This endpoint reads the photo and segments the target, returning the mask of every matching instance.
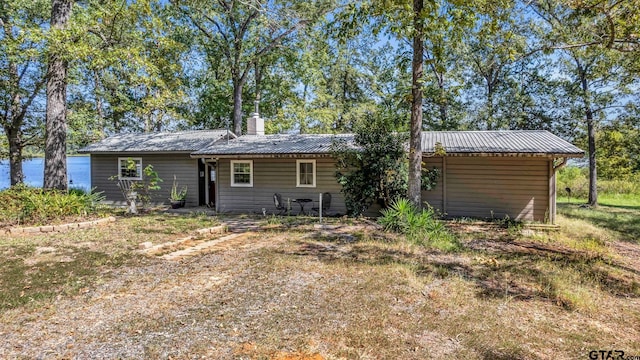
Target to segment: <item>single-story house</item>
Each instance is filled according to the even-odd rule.
[[[174,177],[181,188],[187,186],[186,206],[195,206],[213,204],[215,196],[215,171],[209,172],[204,161],[190,157],[192,152],[199,150],[220,139],[227,136],[227,130],[197,130],[191,131],[145,133],[126,133],[114,135],[96,143],[87,146],[80,150],[81,153],[89,153],[91,158],[91,186],[102,192],[107,201],[119,204],[125,204],[124,196],[118,185],[118,180],[127,180],[136,181],[142,179],[144,167],[151,165],[163,181],[160,185],[162,190],[157,191],[151,201],[157,203],[167,203]],[[135,170],[128,169],[126,164],[132,160],[135,164]]]
[[[305,198],[317,201],[320,193],[328,192],[332,194],[331,209],[333,213],[345,213],[346,209],[343,195],[335,177],[335,161],[331,155],[330,147],[337,138],[352,143],[353,134],[290,134],[264,135],[262,120],[255,116],[249,119],[247,136],[228,136],[228,131],[220,130],[129,135],[118,135],[86,147],[83,151],[91,154],[92,186],[104,192],[108,200],[123,200],[115,182],[107,180],[112,175],[130,175],[122,171],[122,162],[131,159],[140,163],[140,167],[151,163],[165,181],[163,191],[168,192],[174,174],[180,183],[189,186],[187,206],[210,205],[220,212],[239,213],[276,213],[273,197],[274,193],[280,193],[284,202]],[[423,200],[448,217],[508,218],[529,221],[554,222],[556,194],[555,175],[557,169],[570,157],[583,157],[584,151],[546,131],[446,131],[442,132],[423,132],[422,139],[423,160],[427,169],[435,167],[441,171],[437,184],[432,190],[422,192]],[[441,145],[445,154],[434,150]]]

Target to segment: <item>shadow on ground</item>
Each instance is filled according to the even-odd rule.
[[[581,208],[575,205],[563,204],[559,206],[560,212],[563,216],[570,219],[587,221],[595,225],[618,233],[621,240],[637,244],[640,242],[640,207],[626,206],[601,206],[595,209],[585,208]]]
[[[459,277],[475,283],[478,297],[507,298],[511,300],[547,300],[565,308],[571,308],[575,305],[567,291],[571,292],[572,288],[598,289],[618,297],[640,297],[640,280],[637,272],[618,265],[593,253],[545,244],[515,240],[500,241],[496,240],[480,240],[467,242],[461,252],[449,254],[423,249],[412,251],[379,242],[360,242],[348,243],[336,241],[319,234],[300,241],[293,251],[281,251],[288,255],[314,257],[325,263],[356,263],[371,266],[381,266],[395,264],[405,266],[413,270],[416,275],[422,277],[432,277],[445,279],[454,276]]]

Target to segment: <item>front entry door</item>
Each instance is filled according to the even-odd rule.
[[[197,159],[198,169],[198,205],[203,206],[207,204],[206,191],[206,172],[208,167],[206,163],[201,159]]]
[[[208,197],[208,201],[207,205],[212,208],[215,208],[216,196],[216,169],[214,164],[208,164]]]
[[[206,206],[211,208],[215,208],[216,198],[216,163],[205,162],[201,160],[198,161],[199,189],[199,206]]]

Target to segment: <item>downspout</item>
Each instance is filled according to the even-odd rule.
[[[560,162],[556,164],[555,161],[558,159],[554,159],[554,165],[553,166],[554,174],[560,169],[565,166],[566,166],[567,162],[568,159],[565,157],[559,158],[560,160]]]

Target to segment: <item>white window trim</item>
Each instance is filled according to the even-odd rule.
[[[253,160],[232,160],[230,161],[231,187],[253,187]],[[235,179],[234,164],[237,164],[235,163],[242,164],[249,164],[250,166],[250,180],[248,184],[244,183],[235,183]]]
[[[143,169],[142,164],[142,158],[140,157],[118,157],[117,168],[118,180],[142,180]],[[139,161],[140,165],[138,172],[139,176],[137,177],[123,177],[121,174],[121,163],[124,161],[128,161],[131,160],[135,162]]]
[[[316,178],[317,174],[316,169],[316,160],[296,160],[296,187],[316,188]],[[300,181],[300,164],[302,164],[303,163],[311,163],[312,165],[313,177],[312,184],[301,184]]]

